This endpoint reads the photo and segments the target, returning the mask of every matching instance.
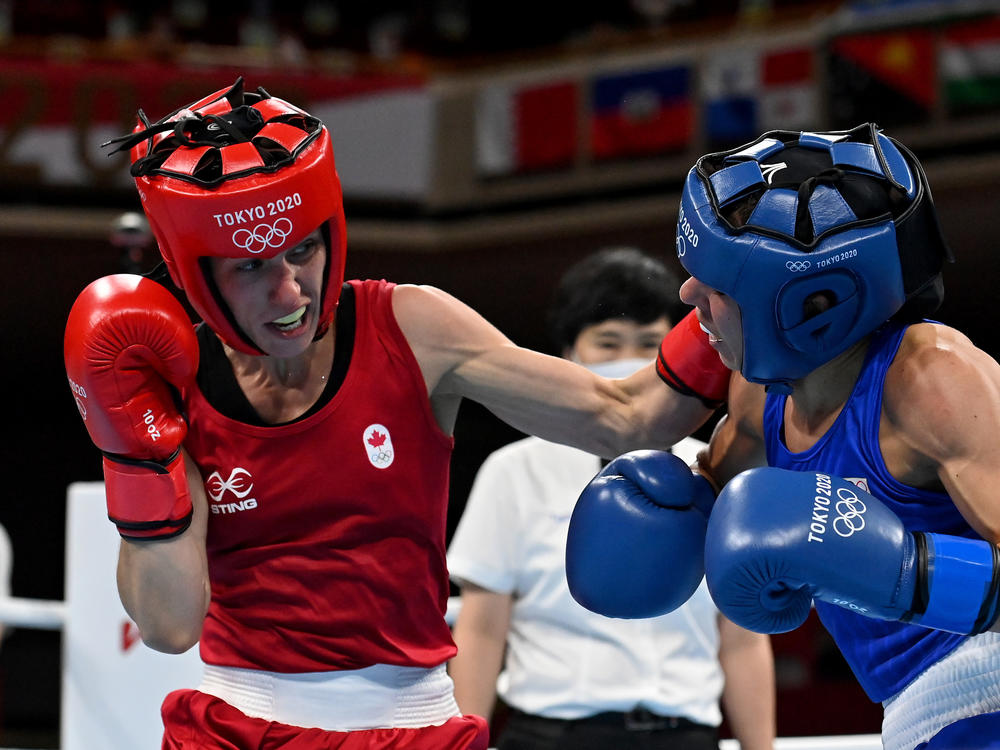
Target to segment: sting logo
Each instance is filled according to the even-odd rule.
[[[219,471],[214,471],[205,482],[206,490],[212,502],[210,506],[212,514],[229,514],[257,508],[257,499],[247,497],[253,489],[253,482],[251,473],[242,467],[236,467],[231,471],[228,479],[224,479]],[[226,493],[230,493],[236,502],[224,502]]]

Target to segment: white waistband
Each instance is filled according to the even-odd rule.
[[[944,727],[961,719],[1000,710],[1000,634],[989,632],[969,638],[952,652],[928,668],[896,695],[884,702],[884,714],[882,736],[884,750],[912,750],[917,744],[928,740]]]
[[[443,665],[428,669],[377,664],[363,669],[327,672],[286,674],[204,664],[203,679],[197,690],[217,697],[249,716],[301,727],[315,727],[331,731],[349,731],[378,728],[415,728],[442,724],[460,713],[454,698],[452,681]]]

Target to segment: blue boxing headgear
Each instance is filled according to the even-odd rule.
[[[940,231],[927,179],[915,155],[870,123],[850,130],[824,133],[771,131],[746,146],[701,157],[688,174],[681,198],[676,244],[681,265],[699,281],[733,298],[742,312],[744,378],[787,391],[790,384],[851,347],[901,310],[915,318],[934,312],[944,295],[940,272],[944,258],[952,259]],[[825,298],[826,309],[814,315],[806,303],[819,296]]]

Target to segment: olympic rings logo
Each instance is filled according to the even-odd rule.
[[[837,534],[845,539],[865,528],[865,521],[863,515],[867,509],[866,504],[851,490],[841,487],[837,492],[838,500],[835,507],[838,516],[833,522],[833,527]]]
[[[375,464],[387,464],[392,460],[392,451],[380,450],[379,451],[370,453],[371,461]]]
[[[283,217],[278,219],[272,224],[258,224],[252,231],[244,228],[238,229],[232,234],[232,240],[235,246],[254,254],[262,253],[267,247],[280,248],[293,229],[293,225],[290,219]]]
[[[788,270],[792,272],[802,272],[808,270],[811,266],[811,262],[807,260],[802,261],[787,261],[785,265]]]

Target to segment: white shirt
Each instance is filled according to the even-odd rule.
[[[498,680],[497,693],[510,705],[531,714],[571,720],[603,711],[627,711],[640,705],[660,715],[679,716],[714,727],[722,723],[719,704],[724,678],[718,659],[718,613],[703,582],[691,599],[675,612],[656,618],[637,620],[610,619],[588,611],[573,600],[566,581],[564,556],[570,516],[582,488],[600,470],[599,458],[576,449],[530,437],[496,450],[482,465],[448,551],[448,565],[455,583],[469,582],[490,590],[514,595],[504,668]],[[673,451],[690,464],[703,443],[686,438]]]

